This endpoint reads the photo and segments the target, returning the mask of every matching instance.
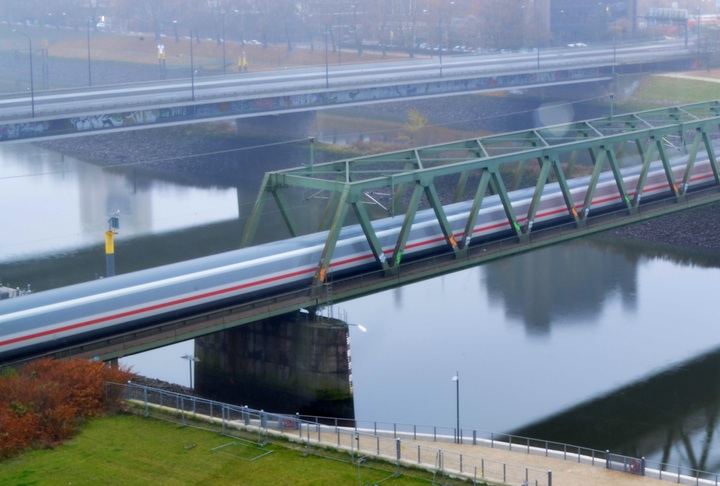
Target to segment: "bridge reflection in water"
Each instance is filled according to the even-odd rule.
[[[663,372],[643,381],[632,384],[598,399],[574,407],[546,420],[512,431],[512,434],[529,437],[562,437],[564,442],[636,457],[643,456],[665,463],[679,464],[699,470],[716,471],[720,469],[720,458],[710,454],[720,429],[720,382],[717,378],[720,372],[720,348],[676,368]],[[588,379],[592,379],[592,370],[588,368]]]
[[[511,430],[511,434],[560,442],[636,457],[642,456],[667,464],[678,464],[698,470],[720,471],[720,450],[718,446],[720,403],[720,347],[703,352],[690,354],[691,359],[602,395],[530,424]],[[696,250],[647,247],[641,243],[625,242],[604,236],[586,240],[587,245],[566,244],[561,251],[536,254],[531,263],[521,258],[506,259],[486,267],[486,287],[493,301],[502,303],[505,314],[524,323],[529,336],[545,339],[558,327],[597,323],[611,298],[622,298],[622,306],[636,314],[640,295],[648,296],[649,289],[638,290],[642,259],[656,258],[696,267],[719,268],[720,260],[716,252],[702,248]],[[624,382],[622,374],[623,365],[639,360],[627,355],[628,351],[653,355],[655,342],[675,339],[663,332],[663,323],[655,321],[659,336],[643,339],[636,329],[617,334],[617,340],[632,339],[637,341],[635,345],[610,347],[601,361],[594,355],[579,364],[584,372],[576,374],[591,382],[602,382],[608,373],[614,373],[618,382]],[[698,221],[720,211],[720,205],[699,209],[696,214],[668,216],[661,228],[673,227],[678,232],[693,224],[682,220]],[[687,333],[700,334],[702,326],[689,327],[690,322],[676,322],[674,326],[685,326]],[[691,307],[704,296],[687,297],[680,301]],[[660,351],[653,362],[664,361],[665,352]],[[626,376],[635,375],[638,370],[628,366]],[[693,314],[693,319],[705,319],[701,311]],[[641,226],[635,229],[640,233],[653,230]],[[600,259],[593,249],[596,245],[603,253]],[[634,318],[643,320],[642,313]],[[675,314],[666,313],[668,320]],[[681,353],[682,346],[675,347]]]

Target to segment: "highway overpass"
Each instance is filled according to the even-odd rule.
[[[75,90],[38,92],[0,99],[0,142],[46,139],[217,120],[313,111],[338,107],[492,91],[509,90],[592,82],[610,82],[616,73],[655,70],[687,69],[698,52],[678,41],[638,45],[568,48],[532,52],[479,56],[440,56],[433,59],[413,60],[361,65],[313,68],[201,78]]]

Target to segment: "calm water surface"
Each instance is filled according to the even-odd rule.
[[[666,460],[685,464],[705,447],[710,451],[701,468],[720,470],[714,423],[720,409],[717,386],[720,328],[715,321],[715,300],[720,279],[720,270],[680,262],[671,255],[658,257],[635,247],[596,239],[563,244],[338,305],[352,322],[368,328],[367,334],[351,327],[355,404],[357,419],[454,427],[455,421],[455,384],[450,377],[459,372],[461,427],[498,432],[533,431],[544,438],[596,448],[639,452],[643,456],[660,458],[663,447],[671,451]],[[182,184],[148,176],[139,183],[137,176],[99,168],[21,143],[0,148],[0,192],[6,205],[0,213],[0,278],[4,264],[38,255],[74,250],[102,242],[109,215],[120,209],[120,238],[130,239],[215,222],[234,221],[239,215],[238,188]],[[194,351],[191,341],[122,360],[140,374],[182,384],[189,385],[189,363],[179,357]],[[624,420],[638,427],[634,443],[621,433]],[[667,442],[667,436],[688,436],[690,447]],[[556,426],[541,428],[554,420],[571,425],[575,435]]]
[[[120,219],[119,239],[165,232],[238,217],[237,189],[233,187],[202,187],[178,184],[137,174],[132,168],[109,170],[69,157],[65,157],[29,144],[4,145],[0,151],[0,193],[5,206],[0,213],[0,262],[69,250],[74,250],[103,241],[109,217],[118,212]]]

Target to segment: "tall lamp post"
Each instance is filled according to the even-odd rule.
[[[329,57],[328,48],[328,32],[329,28],[327,24],[325,24],[325,73],[326,89],[329,88],[329,60],[328,55]]]
[[[438,19],[438,38],[439,60],[439,71],[440,77],[442,77],[443,65],[442,57],[443,55],[443,49],[442,26],[442,11],[440,11]]]
[[[456,371],[456,375],[451,378],[451,381],[454,381],[456,384],[456,443],[461,443],[462,441],[461,437],[460,420],[459,394],[459,372]]]
[[[13,29],[12,32],[19,34],[27,38],[29,47],[29,56],[30,78],[31,106],[31,115],[34,119],[35,115],[34,85],[33,64],[33,58],[32,43],[31,39],[29,35],[23,32]]]
[[[697,40],[697,51],[699,55],[701,51],[701,11],[699,6],[697,6],[696,9],[696,13],[697,13],[696,17],[697,21],[696,20]]]
[[[86,23],[87,27],[87,51],[88,73],[88,86],[92,86],[91,75],[91,59],[90,36],[90,20],[88,19]]]
[[[197,363],[201,360],[199,358],[189,354],[187,354],[180,357],[184,359],[188,360],[189,366],[189,384],[190,382],[189,388],[193,389],[193,363]]]
[[[539,23],[538,10],[537,6],[538,0],[533,0],[533,12],[535,27],[535,42],[537,53],[537,69],[540,70],[540,49],[541,45],[540,40]]]
[[[223,74],[226,74],[226,55],[225,34],[225,12],[222,13],[222,17],[221,34],[222,38],[221,43],[222,41],[223,63]]]
[[[191,95],[192,101],[195,101],[195,73],[194,66],[193,43],[193,32],[191,28],[190,33],[190,50],[191,72]]]

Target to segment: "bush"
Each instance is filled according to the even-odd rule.
[[[0,459],[12,456],[30,447],[51,447],[71,436],[77,424],[85,418],[98,415],[118,405],[120,396],[105,393],[105,382],[126,382],[134,376],[128,369],[110,366],[100,362],[77,359],[60,361],[43,359],[31,363],[14,372],[4,372],[0,379]]]

